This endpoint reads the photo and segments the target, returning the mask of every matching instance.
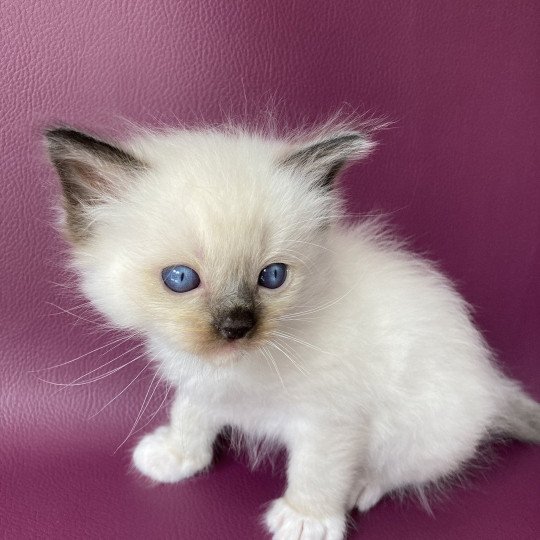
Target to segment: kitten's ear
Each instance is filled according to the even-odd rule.
[[[280,165],[297,170],[315,179],[316,185],[326,189],[331,188],[337,176],[347,163],[363,157],[368,154],[376,144],[369,138],[368,134],[354,131],[348,131],[331,134],[295,148],[281,160]]]
[[[144,169],[145,165],[138,159],[122,149],[70,128],[55,128],[45,131],[45,140],[49,156],[59,176],[63,192],[63,199],[68,233],[74,239],[81,239],[87,232],[86,214],[85,209],[101,202],[114,194],[125,179],[136,172]]]

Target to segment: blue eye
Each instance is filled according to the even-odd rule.
[[[283,285],[285,281],[287,274],[287,266],[282,263],[273,263],[262,269],[259,275],[258,280],[258,284],[263,287],[271,289],[276,289]]]
[[[180,265],[175,265],[164,268],[162,271],[162,279],[166,286],[171,290],[178,293],[188,292],[198,287],[200,283],[200,279],[197,273],[192,269],[186,266]]]

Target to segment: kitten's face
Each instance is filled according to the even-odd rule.
[[[173,346],[212,361],[233,357],[245,350],[263,345],[276,332],[284,315],[304,308],[307,300],[325,280],[328,251],[324,249],[325,231],[339,207],[329,185],[344,160],[344,154],[367,149],[365,139],[357,134],[340,135],[302,147],[240,134],[182,132],[135,141],[129,151],[113,156],[114,148],[92,139],[77,139],[65,129],[49,133],[50,152],[63,180],[68,231],[74,243],[75,263],[82,273],[83,288],[95,305],[118,325],[159,336]]]

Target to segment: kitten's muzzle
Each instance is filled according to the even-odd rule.
[[[255,314],[252,310],[244,308],[234,308],[216,321],[215,326],[221,336],[230,341],[240,339],[246,336],[256,325],[256,319]]]

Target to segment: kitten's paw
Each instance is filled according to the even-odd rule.
[[[273,502],[265,517],[265,521],[268,528],[272,534],[273,540],[341,540],[344,538],[345,526],[345,516],[334,516],[321,519],[311,516],[301,514],[295,510],[281,497]]]
[[[183,453],[178,438],[172,435],[170,427],[161,425],[157,430],[141,439],[133,453],[133,462],[138,471],[155,481],[165,483],[173,483],[190,477],[208,467],[212,460],[211,449],[206,449],[198,453]]]

